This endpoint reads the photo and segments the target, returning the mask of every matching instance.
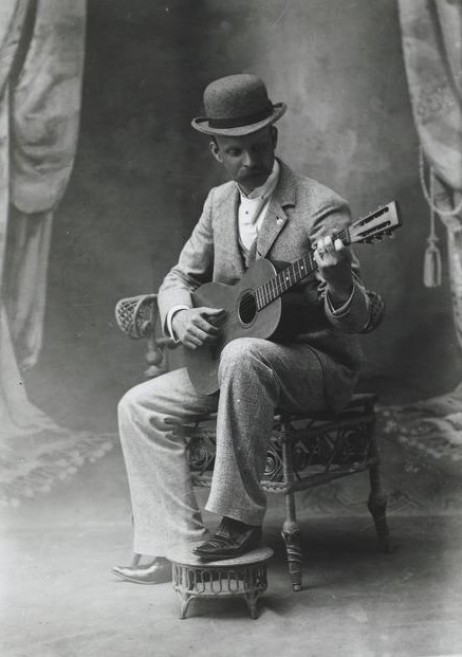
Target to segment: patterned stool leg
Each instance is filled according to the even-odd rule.
[[[186,619],[189,606],[193,597],[192,593],[193,585],[193,579],[195,579],[195,573],[188,570],[187,568],[177,564],[172,564],[172,581],[175,589],[178,593],[181,599],[179,617],[181,620]]]
[[[251,618],[255,620],[258,619],[258,614],[257,601],[260,595],[256,592],[250,592],[252,593],[247,593],[244,597],[246,603],[250,614]]]
[[[369,467],[369,474],[371,490],[368,502],[368,508],[373,517],[374,522],[377,534],[382,551],[389,554],[391,550],[389,539],[389,533],[386,515],[387,497],[383,491],[381,485],[379,463],[379,456],[375,437],[373,436],[371,440],[371,454],[374,464]]]
[[[179,619],[183,620],[187,618],[187,614],[188,608],[192,599],[191,595],[185,592],[184,592],[180,594],[181,598],[182,598],[180,606]]]
[[[283,524],[282,535],[286,547],[289,575],[292,584],[293,590],[297,592],[301,590],[302,586],[302,573],[303,569],[302,550],[302,540],[301,531],[296,519],[295,493],[290,491],[285,494],[286,518]],[[294,477],[290,423],[284,422],[283,426],[282,449],[282,453],[284,480],[286,484],[292,484]]]

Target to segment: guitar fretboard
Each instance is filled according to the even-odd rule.
[[[314,257],[314,248],[302,257],[290,264],[275,276],[262,285],[255,289],[255,297],[257,305],[257,310],[260,311],[296,284],[309,275],[318,267]],[[339,237],[345,243],[349,243],[349,229],[345,229],[332,236],[334,240]]]

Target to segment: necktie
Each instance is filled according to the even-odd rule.
[[[256,259],[257,245],[257,237],[255,237],[255,238],[249,249],[245,254],[245,265],[247,269],[254,263]]]

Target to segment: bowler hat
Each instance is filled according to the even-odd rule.
[[[279,103],[273,104],[269,99],[265,84],[257,76],[250,74],[238,74],[221,78],[209,84],[204,91],[204,107],[206,116],[197,117],[192,120],[192,126],[197,130],[209,135],[240,136],[250,134],[276,122],[285,112],[287,108],[286,103]]]

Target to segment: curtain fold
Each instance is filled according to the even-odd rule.
[[[430,178],[435,188],[433,193],[423,190],[433,214],[438,215],[446,228],[449,276],[453,302],[453,316],[458,343],[462,353],[462,0],[398,0],[404,60],[415,123],[426,162],[430,168]],[[452,392],[402,408],[391,410],[389,416],[389,430],[413,437],[422,439],[420,444],[441,439],[454,446],[462,446],[462,382]],[[435,239],[432,228],[429,242]]]
[[[6,312],[8,319],[12,342],[16,347],[16,355],[23,371],[30,369],[37,363],[43,342],[43,329],[46,301],[48,264],[51,241],[53,215],[51,211],[26,215],[10,205],[9,249],[5,259],[5,278],[4,283]]]
[[[440,180],[452,190],[462,191],[462,56],[461,46],[462,32],[462,3],[458,0],[451,2],[444,0],[437,2],[433,0],[399,0],[400,18],[404,59],[408,83],[415,123],[425,155]]]
[[[447,229],[448,257],[449,274],[452,296],[454,320],[456,333],[459,345],[462,351],[462,211],[458,215],[442,217]],[[455,192],[453,196],[453,204],[456,208],[462,202],[462,193]],[[462,401],[462,385],[458,390]]]
[[[65,191],[74,161],[78,133],[83,70],[86,0],[2,0],[0,8],[0,312],[0,437],[8,439],[49,430],[61,431],[55,423],[29,401],[20,372],[36,364],[42,346],[47,280],[47,271],[53,214]]]

